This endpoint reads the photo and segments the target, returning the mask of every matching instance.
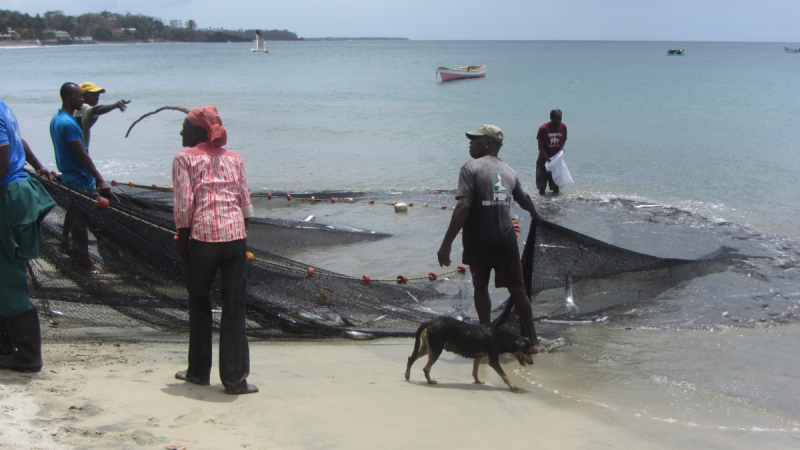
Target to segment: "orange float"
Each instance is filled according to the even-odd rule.
[[[246,256],[247,260],[248,263],[254,261],[255,258],[253,253],[249,252],[246,252]]]
[[[315,271],[314,268],[309,266],[307,269],[306,274],[306,278],[311,278],[314,274]]]

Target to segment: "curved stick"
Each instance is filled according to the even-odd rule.
[[[164,110],[173,110],[180,111],[187,114],[191,111],[186,108],[175,106],[165,106],[153,111],[148,113],[142,116],[134,122],[129,128],[125,136],[127,139],[133,127],[139,122],[145,118],[149,116],[157,113]]]

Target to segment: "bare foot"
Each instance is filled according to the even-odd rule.
[[[183,370],[175,373],[175,378],[180,380],[199,385],[209,385],[211,382],[202,380],[192,377],[187,377],[187,370]]]
[[[531,346],[530,351],[531,354],[536,354],[540,353],[545,350],[540,346],[538,344],[536,345]]]
[[[259,392],[258,387],[252,384],[245,382],[244,386],[240,386],[235,388],[226,388],[224,393],[231,395],[238,395],[255,393]]]

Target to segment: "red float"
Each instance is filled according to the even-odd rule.
[[[117,185],[117,181],[116,180],[112,180],[111,182],[111,186],[115,186]],[[55,172],[51,172],[53,173],[53,176],[55,176]]]
[[[467,269],[465,265],[459,265],[457,268],[457,272],[462,274],[466,272]]]
[[[374,199],[370,199],[369,204],[374,204],[375,202],[375,200]]]
[[[331,203],[335,203],[336,201],[334,197],[331,197]]]
[[[365,274],[366,275],[363,275],[361,279],[364,284],[369,284],[370,282],[370,276]]]
[[[438,277],[436,273],[434,272],[430,272],[428,275],[429,282],[430,281],[436,281],[437,277]]]
[[[286,199],[287,197],[287,201],[291,201],[292,197],[290,194],[287,194]]]
[[[109,200],[101,196],[96,197],[97,207],[104,210],[109,208]]]
[[[309,266],[307,269],[306,274],[306,278],[311,278],[314,274],[315,271],[314,268]]]
[[[414,203],[413,202],[409,202],[408,205],[409,207],[413,207]]]
[[[271,200],[273,196],[272,193],[267,193],[267,196],[268,200]]]
[[[399,275],[397,278],[397,283],[400,284],[406,284],[408,281],[408,277],[405,275]]]

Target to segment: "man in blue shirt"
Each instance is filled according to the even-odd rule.
[[[100,195],[110,195],[110,187],[97,170],[88,153],[81,128],[73,116],[76,110],[80,110],[83,103],[83,96],[80,88],[77,84],[68,82],[62,85],[60,92],[63,107],[52,117],[50,125],[50,132],[55,151],[55,155],[58,168],[62,175],[62,182],[92,197],[96,195],[95,187],[99,188]],[[75,217],[68,211],[65,217],[64,226],[64,245],[74,262],[82,268],[94,273],[101,272],[92,265],[88,251],[88,234],[86,226],[79,217]],[[73,245],[70,250],[67,244],[67,233],[71,233]]]
[[[26,160],[41,174],[47,175],[47,171],[39,162],[21,137],[16,118],[6,104],[0,99],[0,368],[27,372],[40,371],[42,366],[41,351],[41,338],[38,314],[31,303],[27,278],[27,260],[38,257],[39,227],[42,219],[56,205],[42,185],[23,170]]]

